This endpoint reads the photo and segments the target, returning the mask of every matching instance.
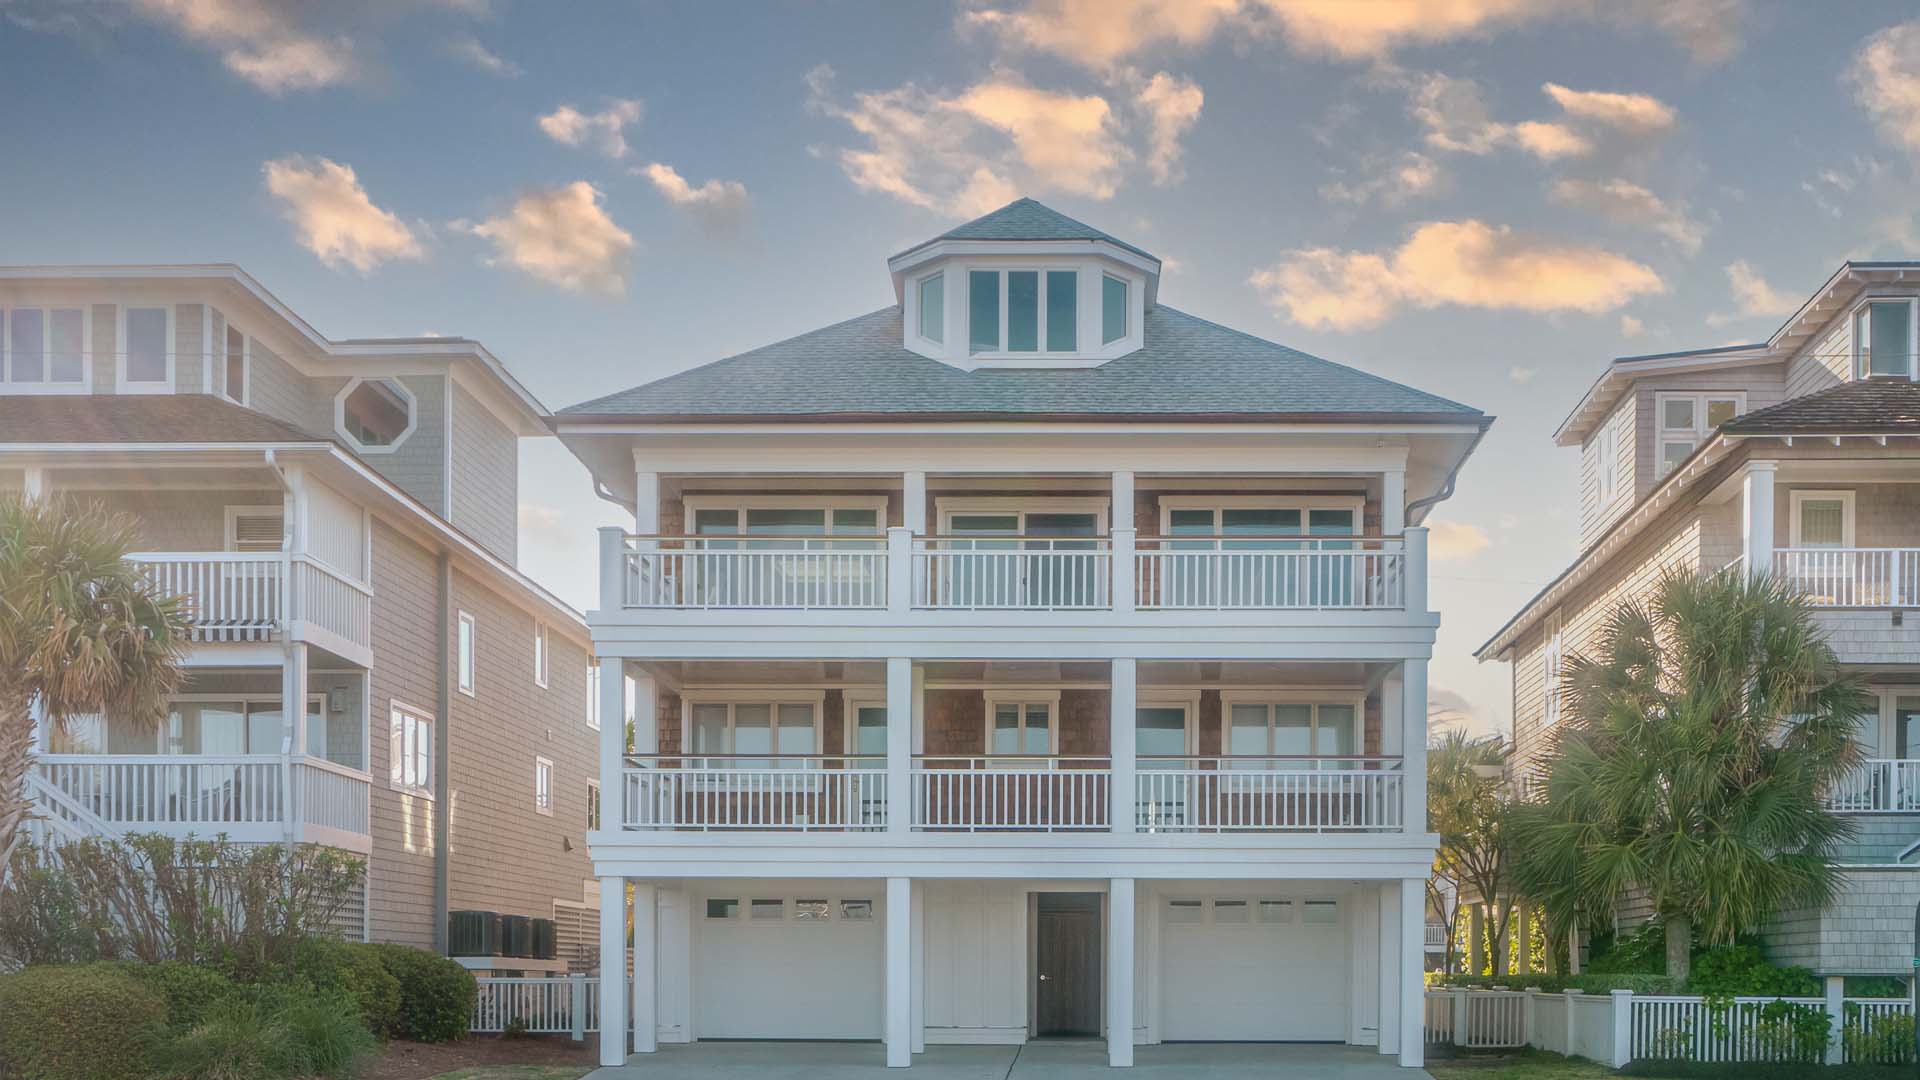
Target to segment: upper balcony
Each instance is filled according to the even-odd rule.
[[[140,552],[129,555],[161,592],[182,598],[196,642],[215,643],[271,642],[287,639],[306,641],[363,666],[371,662],[371,588],[309,555],[289,555],[278,552]]]

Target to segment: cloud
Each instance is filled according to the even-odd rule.
[[[1798,305],[1795,299],[1777,291],[1745,260],[1737,260],[1725,267],[1731,293],[1738,311],[1732,316],[1721,318],[1746,317],[1783,316],[1792,312]]]
[[[691,185],[670,165],[656,162],[634,171],[646,177],[671,204],[695,217],[710,232],[717,235],[730,235],[740,230],[750,213],[751,203],[745,186],[737,181],[711,179],[696,188]]]
[[[600,205],[600,192],[585,181],[524,193],[505,214],[476,223],[454,222],[455,228],[489,240],[496,254],[488,264],[512,266],[535,278],[566,289],[617,294],[624,292],[628,265],[634,245],[631,235],[616,225]]]
[[[1162,71],[1155,74],[1135,93],[1134,104],[1148,119],[1149,133],[1147,167],[1155,183],[1163,186],[1181,180],[1183,150],[1179,139],[1198,121],[1205,99],[1200,87],[1189,79]]]
[[[630,99],[613,99],[605,109],[595,113],[584,113],[572,105],[562,104],[551,113],[538,117],[537,123],[541,130],[552,139],[564,145],[577,148],[591,146],[609,158],[619,159],[626,156],[630,150],[624,135],[625,128],[638,123],[643,116],[643,102]]]
[[[937,93],[909,83],[891,90],[856,93],[846,105],[832,98],[832,69],[822,65],[807,75],[812,109],[848,123],[865,143],[835,151],[839,165],[855,186],[946,214],[977,215],[1006,204],[1027,188],[1039,193],[1057,191],[1102,200],[1115,194],[1123,168],[1137,156],[1121,139],[1120,124],[1106,98],[1062,93],[1030,87],[1009,73],[999,72],[959,93]]]
[[[1436,561],[1458,561],[1471,558],[1488,548],[1491,542],[1484,530],[1477,526],[1462,522],[1433,518],[1425,522],[1429,532],[1429,556]]]
[[[1567,125],[1533,120],[1514,124],[1493,121],[1478,84],[1473,80],[1432,73],[1421,78],[1411,86],[1409,112],[1425,129],[1425,143],[1437,150],[1484,155],[1503,147],[1517,147],[1543,160],[1584,155],[1592,150],[1591,142]]]
[[[1442,172],[1431,158],[1416,151],[1404,151],[1396,159],[1371,158],[1363,162],[1359,171],[1362,178],[1352,183],[1332,181],[1320,188],[1320,195],[1330,202],[1357,205],[1376,203],[1387,206],[1398,206],[1416,197],[1433,191],[1442,181]]]
[[[450,40],[446,47],[448,54],[483,72],[502,77],[519,77],[523,72],[519,66],[492,52],[476,38],[469,34],[462,34]]]
[[[1563,205],[1593,211],[1618,222],[1650,228],[1688,254],[1696,254],[1703,244],[1706,228],[1686,215],[1684,209],[1666,203],[1645,187],[1623,179],[1599,181],[1567,178],[1556,181],[1549,189],[1551,199]]]
[[[1055,54],[1097,68],[1104,68],[1152,43],[1169,42],[1190,46],[1206,41],[1240,10],[1241,0],[1183,0],[1174,4],[1161,0],[1035,0],[1027,5],[977,9],[963,13],[961,24],[989,28],[1010,43]]]
[[[359,182],[353,168],[325,158],[314,160],[293,156],[263,163],[267,190],[285,204],[285,215],[294,225],[299,242],[332,269],[348,265],[364,275],[386,261],[421,259],[425,253],[414,231],[396,215],[375,205]]]
[[[1550,160],[1570,156],[1584,156],[1593,150],[1592,142],[1564,124],[1536,121],[1525,121],[1512,126],[1511,133],[1513,140],[1526,151],[1543,160]]]
[[[299,6],[262,0],[131,0],[134,9],[152,19],[163,22],[188,39],[219,50],[223,64],[236,75],[272,95],[328,87],[347,81],[356,72],[357,62],[353,42],[347,36],[328,36],[305,29],[298,20]]]
[[[1671,107],[1646,94],[1591,91],[1577,91],[1550,81],[1541,89],[1569,115],[1593,120],[1628,132],[1647,133],[1670,129],[1675,124],[1676,114]]]
[[[1623,337],[1632,338],[1641,336],[1645,331],[1644,323],[1639,319],[1631,315],[1621,315],[1619,325],[1620,332]]]
[[[1382,253],[1314,248],[1290,251],[1279,262],[1252,275],[1249,281],[1274,307],[1304,326],[1345,331],[1375,325],[1408,306],[1428,309],[1446,306],[1499,310],[1604,312],[1620,307],[1635,296],[1665,290],[1660,277],[1647,266],[1600,248],[1549,242],[1514,233],[1509,227],[1470,221],[1419,223],[1401,247]]]
[[[1522,386],[1529,384],[1537,376],[1537,369],[1529,367],[1515,365],[1508,368],[1508,380]]]
[[[1848,70],[1858,103],[1867,111],[1875,126],[1885,140],[1914,154],[1920,154],[1920,19],[1884,29],[1865,39]]]

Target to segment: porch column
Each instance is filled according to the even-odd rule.
[[[290,842],[299,839],[300,814],[296,812],[293,760],[303,754],[305,748],[306,708],[308,683],[308,647],[304,642],[288,641],[283,650],[282,686],[283,744],[281,751],[283,831]]]
[[[1398,950],[1400,958],[1399,1043],[1399,1062],[1401,1066],[1416,1068],[1423,1066],[1424,1015],[1425,993],[1423,964],[1419,963],[1423,948],[1424,900],[1425,879],[1421,877],[1400,879],[1398,906],[1399,925]]]
[[[1515,921],[1518,928],[1513,935],[1515,962],[1515,974],[1525,975],[1531,973],[1530,945],[1531,941],[1530,925],[1532,914],[1532,907],[1529,901],[1522,899],[1516,905]]]
[[[1742,551],[1746,573],[1749,578],[1772,573],[1774,558],[1775,516],[1774,482],[1778,462],[1768,461],[1752,461],[1747,464],[1742,483]]]
[[[910,1066],[912,1057],[911,1022],[912,944],[911,940],[912,878],[894,877],[886,880],[884,1015],[884,1038],[888,1068]]]
[[[601,1024],[599,1062],[603,1066],[619,1066],[625,1063],[627,1055],[627,1032],[629,1015],[626,1005],[626,943],[627,925],[626,902],[626,879],[618,876],[600,877],[600,902],[599,955]]]
[[[627,710],[624,660],[617,658],[602,658],[598,661],[599,677],[599,714],[601,721],[599,736],[599,778],[601,794],[601,829],[617,829],[625,824],[624,755],[626,751]],[[648,698],[652,697],[653,679],[644,678]]]
[[[927,535],[927,510],[926,475],[924,471],[909,471],[902,474],[903,485],[902,524],[912,535],[917,537]]]
[[[1111,660],[1110,695],[1110,726],[1109,827],[1113,833],[1132,833],[1136,831],[1136,783],[1137,761],[1136,725],[1137,693],[1137,661],[1130,656]]]
[[[1378,1019],[1378,1052],[1383,1055],[1398,1055],[1401,1035],[1400,1012],[1401,1001],[1400,978],[1405,952],[1401,947],[1399,910],[1401,892],[1398,880],[1381,883],[1379,890]]]
[[[925,978],[926,918],[925,913],[927,881],[914,879],[911,888],[912,905],[911,916],[911,989],[910,1032],[911,1052],[917,1054],[925,1051]]]
[[[653,1053],[657,1048],[658,1019],[657,1014],[657,887],[650,883],[636,883],[633,888],[633,940],[634,972],[631,991],[632,1047],[635,1053]]]
[[[1402,535],[1405,528],[1405,475],[1403,470],[1387,470],[1382,473],[1382,493],[1380,510],[1382,535],[1390,537]]]
[[[887,794],[887,831],[897,833],[910,832],[913,799],[911,790],[913,693],[912,660],[906,657],[892,657],[887,660],[886,688],[887,718],[886,790]],[[902,914],[907,909],[903,899]]]
[[[1428,704],[1427,677],[1428,659],[1410,658],[1403,661],[1401,667],[1401,697],[1402,781],[1405,803],[1404,831],[1411,833],[1428,832],[1427,813],[1427,774]]]
[[[1106,1010],[1110,1067],[1131,1067],[1134,1063],[1135,945],[1135,880],[1131,878],[1114,878],[1109,882],[1107,927]]]
[[[1108,526],[1110,545],[1111,605],[1115,614],[1131,614],[1136,608],[1136,577],[1135,557],[1137,534],[1134,525],[1134,474],[1129,471],[1116,471],[1112,474],[1110,512]]]
[[[635,498],[635,534],[645,536],[658,535],[660,528],[660,498],[661,488],[659,473],[636,469],[634,494]]]

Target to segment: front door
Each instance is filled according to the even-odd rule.
[[[1042,893],[1037,896],[1035,1015],[1035,1035],[1042,1037],[1097,1037],[1101,1031],[1102,974],[1101,917],[1100,894],[1087,893]]]

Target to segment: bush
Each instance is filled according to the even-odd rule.
[[[1852,1062],[1898,1065],[1910,1065],[1915,1059],[1916,1020],[1911,1014],[1884,1014],[1868,1019],[1853,1002],[1845,1005],[1845,1017],[1842,1034],[1847,1059]]]
[[[356,1005],[347,998],[280,984],[258,987],[251,1000],[233,1000],[214,1009],[202,1023],[157,1045],[151,1056],[154,1075],[174,1080],[287,1080],[294,1077],[345,1077],[353,1075],[378,1044],[358,1020]]]
[[[1823,991],[1819,980],[1807,969],[1800,967],[1778,967],[1768,963],[1757,944],[1740,943],[1735,945],[1707,949],[1695,954],[1686,987],[1688,992],[1704,995],[1788,997],[1819,997]]]
[[[32,967],[0,978],[0,1071],[11,1080],[133,1080],[148,1075],[139,1049],[163,1027],[167,1016],[167,1002],[160,993],[125,972],[102,964],[82,967]]]
[[[377,1036],[389,1037],[397,1033],[402,997],[400,981],[383,964],[376,946],[330,940],[304,942],[297,954],[295,973],[302,982],[322,994],[338,994],[353,1002],[366,1028]]]
[[[159,993],[166,1003],[168,1027],[177,1030],[190,1029],[200,1024],[218,1007],[236,999],[236,985],[223,974],[215,970],[174,961],[149,964],[128,962],[106,966],[120,970]]]
[[[377,1039],[361,1022],[356,1001],[339,994],[318,994],[302,993],[275,1004],[273,1014],[283,1027],[299,1061],[298,1074],[332,1077],[351,1076],[378,1045]]]
[[[1863,998],[1892,998],[1905,999],[1909,997],[1909,990],[1906,980],[1890,976],[1861,976],[1859,977],[1847,977],[1845,981],[1845,996]]]
[[[1632,933],[1622,936],[1598,934],[1592,939],[1590,957],[1585,970],[1592,974],[1665,974],[1665,928],[1659,921],[1650,921]]]
[[[370,946],[385,968],[400,984],[400,1010],[394,1034],[423,1042],[440,1042],[458,1039],[467,1035],[477,994],[477,983],[471,973],[453,961],[430,952],[402,945],[379,944]]]

